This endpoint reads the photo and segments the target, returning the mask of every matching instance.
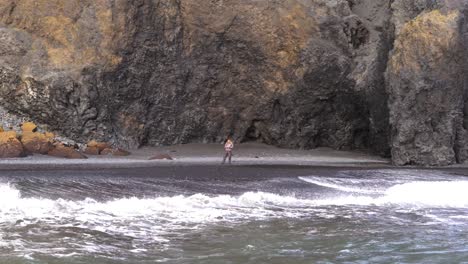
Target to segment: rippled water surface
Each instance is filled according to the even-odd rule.
[[[272,167],[186,167],[182,168],[157,168],[77,171],[0,171],[0,263],[468,263],[468,179],[463,171],[372,169],[328,169]]]

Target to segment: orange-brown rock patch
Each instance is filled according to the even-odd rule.
[[[75,149],[71,147],[65,146],[62,144],[56,144],[48,153],[48,155],[56,157],[58,157],[70,159],[87,159],[87,157]]]
[[[27,153],[31,153],[46,154],[50,151],[53,146],[53,142],[54,136],[52,133],[40,133],[36,132],[24,131],[22,137],[21,136],[21,141]]]
[[[21,125],[21,130],[22,128],[23,133],[26,132],[36,132],[37,128],[37,125],[32,122],[26,122]]]
[[[92,140],[87,144],[87,148],[94,148],[98,149],[99,153],[98,154],[102,151],[107,148],[111,148],[111,145],[109,143],[105,142],[100,142],[93,140]]]
[[[84,154],[91,155],[99,155],[100,153],[100,152],[99,148],[95,147],[91,147],[89,146],[84,150]]]
[[[23,157],[24,155],[24,151],[23,146],[19,140],[17,138],[16,132],[14,131],[10,131],[6,132],[0,132],[0,158],[8,158]]]

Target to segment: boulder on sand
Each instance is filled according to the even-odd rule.
[[[113,153],[107,153],[110,151],[106,151],[106,153],[101,153],[105,150],[108,149],[112,149],[111,145],[109,143],[103,142],[99,142],[95,140],[92,140],[88,142],[85,150],[84,153],[90,155],[101,155],[99,154],[106,155],[111,154]]]
[[[8,158],[23,157],[24,155],[24,151],[23,146],[19,140],[17,138],[16,132],[14,131],[10,131],[6,132],[0,132],[0,158]]]
[[[35,123],[31,122],[26,122],[21,125],[22,134],[20,138],[22,144],[23,144],[25,152],[28,153],[48,154],[48,152],[52,149],[55,136],[54,134],[49,132],[43,133],[37,132],[38,127]]]
[[[93,147],[87,146],[85,150],[84,149],[84,154],[91,155],[99,155],[100,153],[100,152],[99,148],[95,147]]]
[[[150,160],[173,160],[173,159],[170,155],[166,154],[158,154],[154,156],[149,159]]]
[[[21,141],[27,153],[31,153],[46,154],[52,149],[53,145],[54,138],[54,134],[50,133],[41,133],[29,131],[23,131],[23,135],[21,137]]]
[[[48,155],[56,157],[58,157],[70,159],[87,159],[87,157],[72,147],[66,146],[62,144],[57,144],[53,146],[53,147],[48,153]]]
[[[91,150],[97,149],[100,154],[104,149],[111,148],[111,145],[109,143],[103,142],[97,142],[96,140],[92,140],[87,143],[87,148],[93,149]]]

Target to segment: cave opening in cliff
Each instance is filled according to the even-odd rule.
[[[262,143],[266,143],[265,139],[262,132],[260,128],[261,126],[262,121],[260,120],[253,120],[249,128],[247,129],[245,134],[241,141],[241,143],[254,142]]]

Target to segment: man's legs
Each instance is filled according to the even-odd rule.
[[[231,164],[232,155],[232,151],[230,151],[228,152],[229,158],[229,164]]]
[[[222,164],[225,164],[226,159],[228,156],[229,155],[227,151],[224,156]]]

